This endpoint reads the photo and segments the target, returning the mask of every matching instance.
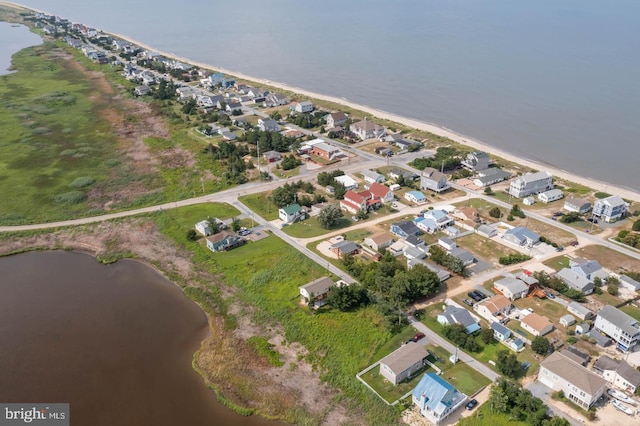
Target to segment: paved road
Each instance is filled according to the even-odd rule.
[[[409,323],[417,330],[425,334],[426,338],[437,345],[443,347],[452,354],[455,353],[456,349],[454,345],[437,334],[412,316],[409,316]],[[484,364],[476,360],[458,348],[457,355],[458,353],[459,362],[464,362],[470,367],[487,377],[492,381],[496,381],[500,375]]]

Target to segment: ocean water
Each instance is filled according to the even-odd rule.
[[[18,51],[27,47],[40,44],[42,41],[41,37],[29,31],[27,27],[23,26],[14,26],[8,23],[0,21],[0,75],[9,74],[8,68],[11,66],[11,56]]]
[[[25,4],[109,31],[127,35],[159,49],[206,63],[322,93],[443,126],[512,153],[588,177],[640,190],[640,175],[637,164],[640,153],[640,79],[640,2],[633,0],[606,2],[598,0],[445,0],[365,0],[309,2],[288,0],[216,2],[203,0],[135,1],[24,0]]]

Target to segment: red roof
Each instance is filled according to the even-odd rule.
[[[377,183],[372,183],[370,187],[369,186],[369,191],[374,197],[383,198],[387,195],[390,190],[389,188],[384,185],[380,184],[376,182]]]
[[[368,192],[366,191],[362,193],[357,193],[354,191],[350,190],[345,193],[344,198],[346,200],[348,200],[361,206],[363,202],[369,198],[364,196],[364,194]]]

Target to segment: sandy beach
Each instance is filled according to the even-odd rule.
[[[587,177],[577,175],[562,169],[519,157],[486,143],[438,125],[404,117],[391,113],[352,102],[336,97],[324,95],[282,83],[247,75],[218,66],[194,61],[168,52],[164,52],[144,43],[121,34],[110,32],[102,30],[107,34],[127,41],[148,50],[156,52],[167,57],[213,71],[218,71],[237,78],[250,81],[259,85],[268,86],[297,93],[303,96],[340,104],[376,117],[398,123],[402,125],[434,134],[468,146],[476,150],[484,151],[495,156],[501,157],[506,160],[523,165],[532,169],[548,171],[556,177],[586,186],[595,190],[617,195],[629,200],[640,201],[640,192],[600,181]],[[0,1],[1,4],[36,10],[16,3]]]

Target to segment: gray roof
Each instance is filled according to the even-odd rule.
[[[589,275],[595,272],[599,271],[603,269],[602,267],[597,261],[593,260],[589,260],[585,262],[575,266],[571,269],[580,269],[585,275]]]
[[[568,324],[569,325],[573,324],[577,321],[576,320],[571,314],[566,314],[559,319],[560,322],[564,322]]]
[[[588,362],[590,358],[589,354],[573,346],[569,346],[561,351],[562,354],[576,362],[584,365]]]
[[[616,195],[599,200],[597,200],[596,203],[602,203],[608,205],[612,207],[615,207],[623,205],[627,205],[627,204],[620,196]]]
[[[574,301],[575,302],[570,302],[567,308],[573,310],[573,311],[578,313],[583,316],[587,317],[595,315],[595,313],[586,307],[579,303]]]
[[[497,179],[505,179],[511,176],[511,173],[498,168],[490,168],[483,171],[481,176],[474,178],[485,184],[493,182]]]
[[[420,229],[411,221],[403,221],[405,222],[396,223],[392,224],[400,228],[401,230],[410,235],[412,234],[421,233]]]
[[[580,198],[570,197],[572,198],[567,198],[565,201],[565,205],[569,205],[574,207],[578,209],[585,206],[586,205],[591,206],[590,202],[584,199]]]
[[[528,290],[528,286],[521,280],[509,277],[506,277],[501,279],[494,282],[494,286],[498,286],[506,288],[510,293],[515,294],[520,293]]]
[[[540,240],[540,236],[535,233],[524,227],[515,227],[505,232],[505,235],[510,234],[515,236],[521,241],[526,239],[536,241]]]
[[[564,268],[555,274],[570,287],[583,292],[593,288],[594,286],[592,281],[570,269]]]
[[[421,265],[426,267],[437,275],[439,280],[442,282],[451,277],[451,274],[447,271],[437,266],[423,260],[414,258],[409,261],[408,264],[409,269],[416,265]]]
[[[541,362],[540,366],[545,368],[560,377],[561,377],[581,390],[586,392],[590,395],[594,395],[606,385],[606,381],[594,373],[559,352],[555,352]]]
[[[510,335],[512,331],[498,322],[494,322],[490,324],[490,328],[495,331],[502,335]]]
[[[426,257],[426,253],[423,251],[417,248],[409,246],[407,246],[404,250],[404,255],[413,258],[422,259]]]
[[[463,261],[464,262],[470,261],[474,261],[475,260],[475,256],[471,253],[468,251],[458,247],[455,248],[451,250],[450,249],[450,254],[455,257]]]
[[[450,246],[454,244],[455,244],[453,240],[447,237],[440,237],[439,240],[439,242],[443,242],[442,243]]]
[[[517,178],[527,183],[530,182],[540,181],[539,180],[547,179],[552,176],[548,172],[542,171],[534,173],[527,173]]]
[[[381,174],[371,170],[365,170],[361,172],[364,177],[367,177],[376,181],[381,178],[385,179],[384,178],[384,175]]]
[[[633,286],[634,287],[636,291],[640,289],[640,282],[637,281],[626,275],[620,275],[619,280],[624,283],[625,283],[629,286]]]
[[[397,375],[415,364],[429,355],[428,351],[424,349],[423,345],[416,343],[408,343],[381,360],[380,363],[386,365]]]
[[[601,355],[594,365],[594,369],[600,371],[616,371],[618,375],[619,375],[632,384],[637,387],[640,386],[640,372],[625,361],[613,359],[605,355]]]
[[[448,324],[462,324],[465,328],[471,325],[477,323],[477,322],[471,315],[468,310],[452,305],[448,305],[442,314],[447,320]]]
[[[497,231],[496,229],[488,225],[480,225],[477,230],[480,233],[487,234],[485,235],[490,235],[496,233]]]
[[[548,197],[562,196],[563,194],[563,192],[559,189],[554,189],[543,192],[542,194],[539,195],[543,195],[543,194]]]
[[[609,305],[605,305],[598,313],[598,315],[618,327],[624,332],[632,336],[637,335],[635,334],[640,333],[640,329],[638,325],[638,321],[622,311],[614,307]]]
[[[315,295],[321,295],[326,293],[335,283],[328,277],[322,277],[315,280],[305,285],[300,287],[300,289],[305,289],[309,294],[313,293]]]
[[[329,248],[333,249],[337,249],[343,253],[351,253],[359,249],[358,248],[358,247],[354,242],[346,240],[344,240],[334,244]]]
[[[446,180],[446,175],[435,169],[430,167],[428,167],[423,170],[422,175],[424,177],[434,181],[438,182],[442,180]]]
[[[588,334],[589,337],[594,338],[599,346],[604,347],[605,347],[611,343],[611,339],[592,328]]]

